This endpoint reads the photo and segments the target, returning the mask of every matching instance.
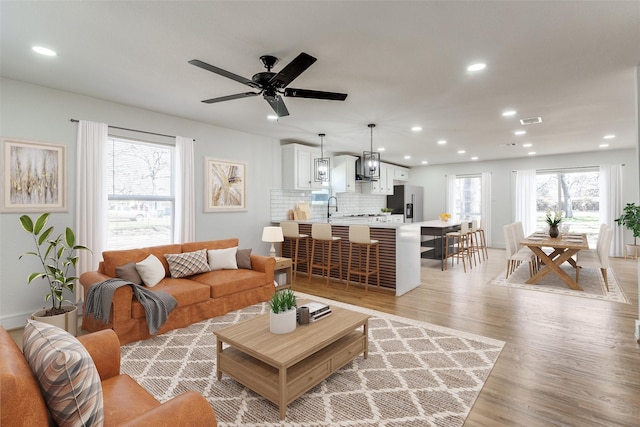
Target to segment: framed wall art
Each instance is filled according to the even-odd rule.
[[[204,212],[246,211],[246,163],[215,159],[206,157],[205,160],[205,195]]]
[[[66,163],[66,146],[60,145],[6,138],[2,138],[2,189],[0,210],[4,212],[60,212],[67,211]]]

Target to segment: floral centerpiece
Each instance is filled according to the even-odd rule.
[[[546,222],[550,225],[549,231],[550,237],[554,238],[559,235],[558,225],[560,224],[563,219],[563,211],[554,210],[553,213],[549,210],[546,213]]]
[[[444,222],[446,222],[451,218],[451,214],[447,213],[441,213],[439,216],[440,220]]]

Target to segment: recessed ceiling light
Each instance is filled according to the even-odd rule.
[[[33,46],[32,49],[35,52],[45,56],[57,56],[57,52],[51,49],[45,47],[39,46]]]
[[[406,155],[405,154],[404,159],[411,159],[411,156],[410,155]]]
[[[447,141],[445,140],[440,140],[436,142],[440,145],[443,145],[447,143]]]
[[[526,134],[527,132],[524,130],[516,130],[518,131],[514,131],[514,135],[518,135],[517,136]]]
[[[532,146],[532,143],[524,143],[522,146],[526,148],[528,148]]]
[[[486,68],[486,64],[484,63],[476,63],[467,67],[467,71],[474,72],[483,70]]]
[[[467,152],[464,150],[458,150],[457,153],[460,154],[464,154]]]
[[[609,144],[608,143],[604,143],[599,145],[600,148],[604,148],[609,147]]]
[[[609,134],[604,136],[603,135],[603,139],[611,139],[615,138],[615,135],[613,134]]]
[[[377,150],[377,151],[382,152],[386,150],[384,147],[379,147]]]
[[[279,117],[276,115],[268,115],[267,118],[269,120],[278,120]]]
[[[478,160],[478,157],[477,156],[473,156],[472,158],[471,156],[471,160],[475,160],[473,161]]]
[[[526,153],[529,155],[534,155],[537,153],[534,151]]]
[[[420,162],[422,163],[420,164],[428,164],[428,161],[424,160]]]
[[[422,127],[418,126],[414,126],[410,129],[414,132],[418,132],[422,131]]]
[[[506,110],[502,112],[502,116],[507,117],[513,116],[516,115],[517,112],[514,110]]]

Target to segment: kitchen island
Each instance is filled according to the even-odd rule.
[[[357,222],[338,217],[331,220],[332,232],[334,236],[341,237],[342,253],[342,278],[346,283],[349,242],[349,225],[358,223],[370,226],[371,239],[379,240],[380,260],[380,289],[392,292],[398,297],[420,285],[420,228],[418,224],[390,222],[369,222],[365,221]],[[311,229],[312,223],[326,221],[298,221],[300,233],[311,235]],[[369,280],[369,288],[378,286],[375,276],[371,276]],[[339,269],[331,269],[331,278],[339,279]],[[304,245],[301,245],[299,257],[305,257]],[[288,245],[285,245],[283,256],[288,257]],[[306,265],[302,265],[299,270],[306,274]],[[332,256],[337,258],[337,250],[333,250]],[[319,258],[319,253],[315,255]]]

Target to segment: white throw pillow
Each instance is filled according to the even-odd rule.
[[[165,276],[165,270],[163,265],[161,261],[154,255],[149,255],[146,259],[140,262],[136,263],[136,269],[141,277],[144,284],[149,287],[152,287],[158,284]]]
[[[236,259],[237,247],[222,249],[208,250],[208,259],[209,265],[211,270],[232,269],[238,269],[237,263]]]

